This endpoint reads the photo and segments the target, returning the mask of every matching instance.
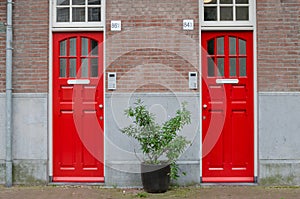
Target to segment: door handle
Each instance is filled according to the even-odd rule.
[[[98,118],[101,120],[103,120],[103,117],[101,116]]]
[[[206,109],[208,107],[207,104],[204,104],[203,107],[203,109]]]
[[[103,109],[103,104],[100,104],[99,107],[101,109]]]

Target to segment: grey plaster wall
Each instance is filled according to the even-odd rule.
[[[300,93],[259,93],[259,157],[260,161],[259,174],[260,183],[265,184],[277,184],[300,185]]]
[[[106,124],[105,157],[106,163],[105,172],[106,186],[141,186],[140,174],[140,162],[134,152],[136,150],[139,157],[138,145],[135,141],[120,133],[120,129],[130,123],[130,120],[124,116],[124,110],[128,105],[133,103],[136,98],[142,98],[149,107],[151,111],[157,115],[157,121],[164,121],[170,117],[174,116],[175,112],[179,107],[182,101],[188,101],[188,108],[192,113],[192,125],[185,127],[182,133],[192,141],[192,145],[187,149],[178,162],[182,171],[186,172],[187,176],[183,176],[175,183],[186,185],[200,183],[200,155],[199,98],[198,94],[189,93],[143,94],[106,94],[106,116],[105,120]],[[299,115],[300,111],[300,93],[259,93],[259,120],[258,124],[259,138],[259,183],[269,185],[300,185],[300,119]],[[48,126],[47,94],[14,94],[13,99],[13,135],[14,181],[18,184],[42,184],[48,182],[48,137],[47,124]],[[4,184],[5,178],[5,95],[0,93],[0,110],[4,110],[0,117],[0,183]]]
[[[199,183],[200,169],[200,157],[199,102],[199,96],[191,94],[136,94],[130,95],[114,94],[106,96],[106,184],[124,186],[129,185],[128,181],[132,182],[132,185],[138,185],[140,181],[139,176],[139,162],[133,151],[139,147],[137,143],[120,133],[120,129],[130,122],[123,114],[123,110],[138,97],[142,98],[149,107],[160,116],[159,120],[164,120],[170,115],[179,107],[180,101],[184,100],[189,102],[189,108],[192,112],[193,118],[193,125],[188,128],[184,129],[184,134],[190,137],[193,143],[182,156],[179,162],[180,167],[183,171],[187,172],[187,176],[182,176],[177,183],[182,184],[188,184]],[[299,115],[300,111],[300,93],[259,93],[259,123],[258,121],[259,143],[259,183],[269,185],[300,185],[300,119]]]
[[[199,174],[200,166],[200,151],[199,146],[200,142],[199,133],[199,94],[179,93],[153,94],[135,94],[108,94],[106,97],[106,140],[105,144],[106,160],[106,184],[112,186],[136,186],[140,185],[140,161],[142,160],[142,156],[139,152],[139,144],[134,140],[129,138],[121,133],[120,129],[128,125],[131,121],[126,117],[124,115],[124,110],[130,105],[132,105],[137,98],[141,98],[149,108],[151,112],[155,114],[157,122],[161,123],[174,116],[176,111],[180,106],[180,104],[184,101],[188,102],[188,110],[190,110],[192,114],[192,124],[184,128],[182,132],[192,143],[181,157],[179,162],[185,162],[184,169],[191,173],[192,179],[187,180],[182,178],[182,183],[186,183],[189,181],[200,182],[200,174],[195,177],[195,173]]]
[[[13,94],[13,126],[12,130],[13,134],[13,175],[15,184],[37,184],[46,183],[48,178],[48,167],[47,163],[48,157],[48,135],[47,124],[48,126],[47,94]],[[5,164],[5,111],[0,117],[0,135],[2,139],[0,139],[0,165],[2,161],[4,166]],[[5,94],[0,94],[0,109],[5,110]],[[0,182],[5,182],[5,166],[0,173]]]

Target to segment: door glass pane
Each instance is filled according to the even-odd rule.
[[[61,58],[60,61],[60,77],[66,77],[67,76],[66,73],[66,67],[67,63],[66,65],[66,59],[65,58]]]
[[[90,40],[91,44],[91,54],[95,56],[98,56],[98,42],[94,40]]]
[[[230,55],[236,55],[236,38],[234,37],[230,37],[229,40],[230,44],[229,47],[230,51]]]
[[[240,71],[240,76],[247,76],[246,69],[247,68],[246,65],[246,58],[241,58],[239,59]]]
[[[70,1],[68,0],[57,0],[57,5],[69,5],[70,3]]]
[[[101,21],[100,8],[88,8],[88,21]]]
[[[88,5],[101,5],[101,0],[88,0]]]
[[[81,77],[86,78],[88,77],[88,59],[84,58],[86,59],[82,59],[81,66]]]
[[[85,5],[85,0],[72,0],[72,4],[75,5]]]
[[[215,46],[214,43],[215,45],[215,41],[216,40],[212,39],[208,41],[207,46],[207,51],[209,55],[214,55],[215,54],[214,50]]]
[[[70,41],[70,56],[76,56],[76,38],[71,38]]]
[[[218,55],[224,55],[224,37],[221,37],[217,38],[217,45]]]
[[[246,55],[246,41],[241,39],[239,39],[239,54],[242,55]]]
[[[66,56],[66,40],[62,41],[60,43],[60,56]]]
[[[236,0],[236,4],[248,4],[249,2],[249,0]]]
[[[91,77],[98,77],[98,58],[92,58],[91,61]]]
[[[70,61],[69,68],[70,66],[70,75],[68,76],[72,77],[76,77],[76,59],[73,58],[73,59],[68,60]]]
[[[214,59],[212,58],[208,58],[207,62],[208,64],[208,77],[214,77],[215,75],[214,69],[215,67]]]
[[[248,7],[236,7],[236,20],[249,20],[249,13],[248,9],[249,11]]]
[[[232,4],[233,2],[233,0],[220,0],[220,3],[223,4]]]
[[[73,8],[72,11],[72,21],[75,22],[84,22],[85,20],[85,8]]]
[[[220,7],[220,20],[223,21],[232,21],[233,19],[233,7]]]
[[[218,76],[224,76],[224,58],[218,58],[217,61],[218,65],[217,63],[218,69]]]
[[[236,76],[236,58],[230,58],[230,76]]]
[[[204,10],[204,20],[207,21],[216,21],[217,19],[217,7],[205,7]]]
[[[57,17],[56,21],[59,22],[69,22],[70,18],[69,17],[70,13],[70,9],[68,8],[57,8]]]
[[[81,41],[81,52],[82,56],[87,56],[88,54],[88,39],[86,38],[82,38]]]

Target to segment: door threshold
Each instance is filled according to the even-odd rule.
[[[101,186],[105,187],[105,183],[91,183],[93,182],[89,183],[75,182],[65,182],[67,183],[61,182],[49,182],[48,185],[51,186]]]
[[[208,186],[258,186],[258,183],[245,183],[239,182],[235,183],[229,182],[231,183],[223,183],[225,182],[219,183],[203,183],[205,182],[199,184],[204,187],[206,186],[210,187]]]

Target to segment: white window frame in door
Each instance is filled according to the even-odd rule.
[[[101,5],[88,5],[88,0],[85,0],[85,4],[83,5],[72,5],[72,0],[70,0],[70,5],[62,5],[64,6],[57,5],[57,0],[51,0],[52,4],[52,13],[51,11],[52,19],[52,25],[53,29],[60,28],[86,28],[86,29],[90,28],[103,29],[105,24],[105,0],[101,0]],[[70,8],[70,12],[69,21],[67,22],[57,22],[57,8],[60,7]],[[83,22],[72,22],[72,8],[76,8],[85,8],[85,21]],[[88,8],[100,8],[101,11],[100,16],[100,20],[102,21],[90,22],[88,20]]]
[[[221,5],[220,0],[216,0],[216,4],[208,4],[203,2],[206,0],[200,0],[200,12],[201,26],[204,27],[231,27],[235,29],[237,27],[253,27],[255,22],[254,17],[255,19],[255,14],[254,10],[255,6],[255,1],[253,0],[249,0],[249,4],[235,4],[236,0],[233,0],[233,4],[222,4]],[[205,7],[217,7],[217,20],[213,21],[205,21],[204,18],[204,11]],[[232,7],[233,9],[233,20],[223,21],[220,20],[220,7]],[[249,8],[248,12],[249,16],[248,15],[249,20],[236,20],[236,8],[240,6],[248,6]]]

